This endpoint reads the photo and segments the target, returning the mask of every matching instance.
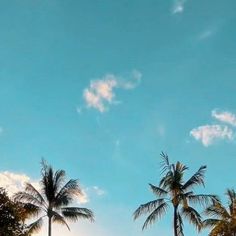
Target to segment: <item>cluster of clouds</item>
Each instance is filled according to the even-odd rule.
[[[217,122],[216,124],[207,125],[203,125],[193,129],[190,131],[190,135],[200,142],[206,147],[207,147],[213,144],[217,141],[222,140],[227,140],[232,141],[235,137],[233,128],[236,128],[236,115],[231,112],[228,111],[212,110],[211,115]]]
[[[126,78],[112,74],[107,74],[101,78],[94,80],[91,81],[89,86],[83,90],[83,98],[88,108],[92,108],[97,110],[102,113],[108,110],[109,106],[120,102],[116,100],[115,88],[116,89],[131,90],[137,87],[140,83],[142,78],[142,73],[137,70],[133,70],[128,77],[129,78]]]
[[[40,186],[39,181],[35,180],[33,180],[28,176],[24,174],[20,174],[7,171],[3,171],[5,172],[0,172],[0,186],[5,189],[6,189],[9,195],[10,196],[11,196],[18,192],[23,190],[25,187],[25,183],[30,183],[38,190],[40,190]],[[80,204],[84,204],[88,202],[89,202],[89,196],[92,195],[101,196],[105,194],[106,192],[102,189],[97,186],[94,186],[90,187],[82,188],[82,195],[78,197],[78,201],[76,201]]]

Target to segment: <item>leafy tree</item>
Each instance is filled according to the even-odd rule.
[[[162,174],[163,176],[160,181],[158,186],[151,184],[149,184],[152,191],[156,197],[156,199],[147,203],[140,205],[134,213],[133,215],[135,220],[139,217],[144,214],[149,214],[145,221],[143,225],[143,230],[149,225],[153,223],[164,215],[169,207],[172,206],[174,211],[173,219],[174,225],[174,236],[184,236],[183,227],[183,217],[187,218],[199,231],[202,225],[202,220],[201,216],[198,211],[190,205],[197,203],[207,205],[213,201],[217,201],[217,197],[215,195],[197,194],[193,192],[193,187],[200,185],[204,185],[204,175],[206,170],[206,166],[201,166],[195,174],[190,178],[186,181],[184,181],[184,175],[188,167],[183,164],[179,162],[171,164],[167,155],[161,152],[161,156],[163,160],[162,167]]]
[[[15,195],[15,199],[22,203],[27,203],[27,209],[29,209],[32,215],[41,215],[36,221],[29,225],[29,233],[31,233],[40,230],[43,222],[43,218],[46,217],[48,218],[48,236],[52,236],[52,223],[55,222],[67,226],[68,229],[70,229],[66,221],[69,220],[76,221],[81,218],[88,219],[93,221],[94,217],[92,211],[86,208],[72,207],[70,205],[76,197],[81,195],[82,193],[77,180],[76,179],[72,179],[65,183],[65,170],[57,170],[55,173],[51,166],[47,164],[43,160],[42,164],[42,168],[41,172],[42,178],[40,182],[41,190],[42,191],[38,191],[31,183],[27,183],[24,191],[19,192]]]
[[[203,221],[203,226],[206,227],[210,227],[211,229],[209,236],[235,236],[236,234],[236,194],[234,190],[233,189],[229,189],[226,191],[226,195],[228,199],[228,206],[226,207],[223,205],[221,201],[217,202],[214,203],[205,210],[205,212],[209,217],[213,217]]]
[[[6,192],[3,188],[0,188],[0,236],[26,236],[26,229],[24,223],[25,217],[26,219],[26,214],[24,214],[25,210],[23,206],[20,204],[11,200],[8,196]]]

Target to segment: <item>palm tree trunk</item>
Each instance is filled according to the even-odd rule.
[[[49,216],[48,219],[48,236],[51,236],[51,216]]]
[[[177,208],[179,207],[175,206],[174,207],[174,236],[178,236],[177,229]]]

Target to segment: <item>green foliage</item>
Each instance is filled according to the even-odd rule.
[[[228,199],[228,206],[226,207],[223,205],[221,201],[214,203],[207,208],[206,207],[205,214],[211,217],[203,221],[203,226],[211,228],[211,233],[210,231],[209,236],[235,236],[236,234],[236,194],[234,190],[233,189],[229,189],[226,191],[226,195]]]
[[[0,236],[26,236],[26,228],[24,224],[25,216],[24,211],[25,213],[24,207],[20,204],[13,201],[9,198],[6,192],[3,188],[0,188]]]

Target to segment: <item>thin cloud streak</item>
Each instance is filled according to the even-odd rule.
[[[231,125],[235,127],[236,127],[236,115],[228,111],[221,111],[213,110],[212,113],[212,117],[220,121]]]
[[[208,29],[204,31],[201,32],[198,37],[199,40],[205,40],[211,37],[216,33],[216,29],[212,28],[214,29]]]

